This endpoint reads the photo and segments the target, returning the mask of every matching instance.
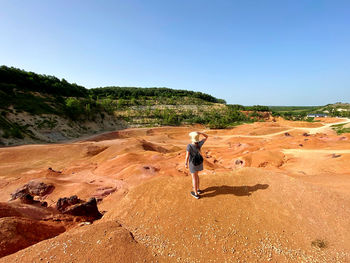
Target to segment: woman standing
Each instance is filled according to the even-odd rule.
[[[209,135],[199,132],[192,132],[188,134],[191,138],[192,143],[187,145],[185,163],[186,169],[189,165],[190,172],[192,176],[193,191],[191,191],[191,194],[194,198],[199,199],[202,192],[199,189],[199,179],[198,172],[203,170],[203,159],[200,152],[201,148],[207,139]],[[202,140],[198,140],[201,134],[204,138]]]

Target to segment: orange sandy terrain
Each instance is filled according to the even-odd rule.
[[[198,201],[190,196],[191,178],[184,166],[185,149],[189,141],[188,132],[202,129],[198,127],[169,127],[130,129],[99,135],[83,141],[61,144],[16,146],[0,149],[0,250],[1,262],[350,262],[350,135],[337,135],[329,126],[335,123],[350,122],[346,119],[322,119],[315,123],[282,121],[247,124],[224,130],[205,130],[209,137],[202,150],[205,169],[200,175],[200,187],[204,192]],[[58,198],[76,195],[83,201],[96,196],[102,218],[91,223],[77,217],[60,213],[55,208]],[[9,201],[12,193],[32,180],[54,186],[53,192],[34,198],[41,202],[47,202],[48,207],[37,204],[25,204],[19,200]]]

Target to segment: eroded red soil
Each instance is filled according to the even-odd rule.
[[[191,179],[184,165],[185,149],[189,141],[188,132],[201,128],[173,127],[130,129],[101,135],[76,143],[19,146],[0,149],[0,220],[1,228],[0,255],[12,254],[2,258],[1,262],[135,262],[239,262],[350,262],[350,256],[350,135],[337,135],[330,127],[331,123],[349,121],[328,119],[324,122],[315,123],[280,121],[248,124],[225,130],[206,130],[209,138],[202,150],[205,160],[205,169],[201,174],[201,189],[205,190],[200,200],[190,197]],[[72,216],[61,214],[54,208],[58,198],[75,195],[84,200],[97,197],[98,208],[105,216],[91,224],[85,223]],[[36,199],[48,203],[48,208],[35,204],[23,204],[19,200],[8,202],[13,192],[33,179],[55,186],[52,192]],[[36,229],[33,233],[25,229]]]

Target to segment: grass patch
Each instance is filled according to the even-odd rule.
[[[338,135],[346,133],[350,133],[350,128],[344,128],[336,131]]]
[[[344,125],[346,124],[336,124],[331,126],[334,131],[336,131],[337,135],[343,134],[346,133],[350,133],[350,128],[344,128]]]
[[[315,118],[313,117],[308,117],[304,120],[311,123],[316,122],[320,122],[320,120],[315,120]]]
[[[332,128],[341,128],[346,124],[334,124],[336,125],[331,125]]]

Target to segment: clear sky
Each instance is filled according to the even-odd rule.
[[[87,87],[113,86],[165,87],[201,91],[225,99],[228,103],[248,105],[322,105],[339,101],[350,102],[350,1],[324,0],[226,0],[123,0],[95,0],[0,0],[0,64],[17,67],[29,71],[56,76]]]

